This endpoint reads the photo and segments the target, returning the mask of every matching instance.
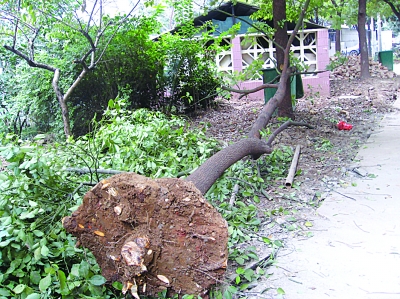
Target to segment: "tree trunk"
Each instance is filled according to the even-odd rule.
[[[71,132],[69,116],[69,111],[67,103],[66,98],[62,92],[61,91],[58,84],[60,75],[60,70],[55,68],[52,84],[53,89],[55,93],[60,106],[62,115],[64,130],[67,139],[70,135],[71,137]]]
[[[288,43],[288,39],[286,17],[286,0],[273,0],[273,21],[275,32],[275,43],[280,46],[276,46],[276,53],[277,67],[279,71],[282,71],[282,67],[284,63],[285,57],[284,49]],[[287,83],[283,100],[280,103],[278,107],[278,115],[282,117],[288,117],[292,119],[294,118],[294,114],[292,105],[291,90],[290,82]]]
[[[341,30],[339,29],[338,31],[338,28],[335,32],[336,36],[335,34],[335,52],[341,52]]]
[[[202,194],[205,194],[218,178],[222,175],[224,171],[236,162],[246,156],[251,155],[256,155],[260,156],[263,154],[272,152],[270,146],[266,144],[266,142],[257,138],[247,138],[239,141],[227,147],[215,154],[204,163],[184,180],[193,182],[195,186],[199,189]]]
[[[360,64],[361,68],[360,77],[362,79],[370,78],[369,65],[369,61],[367,44],[366,35],[366,31],[365,27],[366,23],[366,0],[359,0],[358,21],[358,32],[359,38],[360,54]]]

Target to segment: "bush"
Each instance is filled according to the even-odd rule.
[[[164,34],[154,41],[150,37],[157,29],[157,25],[152,18],[140,18],[128,22],[114,38],[108,48],[103,60],[94,71],[86,76],[76,90],[72,101],[74,109],[74,135],[81,135],[87,132],[91,118],[105,109],[110,98],[121,96],[127,98],[127,108],[131,109],[146,108],[163,112],[169,114],[182,114],[189,113],[197,109],[202,109],[210,107],[218,95],[216,89],[223,84],[217,76],[213,52],[205,46],[207,40],[201,41],[193,38],[200,30],[189,28],[179,34]]]

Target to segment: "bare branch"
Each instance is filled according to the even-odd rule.
[[[225,90],[241,94],[240,98],[241,98],[249,94],[268,88],[278,88],[279,84],[263,84],[255,88],[249,90],[245,90],[235,89],[224,86],[220,87],[224,90]]]
[[[60,71],[59,69],[55,69],[54,72],[53,80],[52,81],[52,85],[55,92],[58,100],[61,101],[63,100],[63,95],[60,89],[58,84],[60,76]]]
[[[33,38],[28,40],[29,42],[29,49],[30,59],[33,60],[34,60],[34,53],[35,55],[34,48],[34,44],[36,39],[39,34],[40,28],[39,28],[35,30],[34,29],[34,34]]]
[[[288,42],[285,49],[285,61],[282,70],[282,72],[286,72],[289,66],[289,61],[290,61],[289,57],[290,49],[295,37],[297,34],[299,29],[302,24],[307,10],[310,2],[310,0],[306,0],[303,6],[302,10],[300,14],[299,19],[295,26],[295,27],[290,36],[288,40]]]
[[[122,173],[127,171],[116,170],[110,169],[97,169],[91,170],[90,168],[84,167],[82,168],[66,168],[65,170],[69,172],[75,172],[81,174],[83,174],[95,172],[102,174],[117,174]]]
[[[66,102],[69,98],[73,91],[83,78],[89,70],[86,66],[86,68],[84,67],[82,71],[77,78],[73,83],[68,89],[64,96],[64,101]]]
[[[17,37],[18,27],[19,21],[17,18],[15,25],[15,27],[13,39],[13,44],[12,48],[15,48],[16,44]],[[18,0],[18,11],[19,13],[20,9],[21,0]]]
[[[96,5],[97,5],[97,0],[95,0],[95,4],[94,2],[91,13],[89,18],[88,21],[87,25],[86,30],[85,32],[88,33],[90,27],[90,23],[92,20]]]
[[[28,65],[32,67],[40,68],[48,70],[54,72],[56,71],[56,68],[46,64],[35,62],[35,61],[30,59],[29,57],[18,50],[11,47],[7,45],[4,45],[4,49],[5,48],[10,51],[27,61]]]
[[[134,6],[128,14],[121,20],[119,22],[118,26],[107,42],[102,52],[98,58],[95,64],[97,64],[101,59],[113,38],[114,38],[116,34],[122,25],[129,17],[136,8],[140,2],[140,0],[138,0]],[[107,24],[110,25],[111,25],[111,23]]]
[[[46,16],[52,18],[66,26],[72,29],[73,30],[80,32],[80,29],[76,28],[73,26],[65,22],[61,19],[57,17],[42,10],[39,9],[37,10]]]

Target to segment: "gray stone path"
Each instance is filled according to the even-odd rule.
[[[368,140],[358,153],[353,166],[366,176],[352,179],[353,185],[337,191],[350,197],[346,197],[334,192],[325,200],[317,211],[317,216],[313,223],[314,236],[308,239],[294,239],[279,253],[276,264],[268,270],[273,274],[269,279],[275,288],[280,287],[285,291],[284,299],[319,299],[330,298],[353,299],[400,299],[400,111],[387,114],[381,122],[381,126]],[[396,100],[394,107],[400,109],[400,100]]]

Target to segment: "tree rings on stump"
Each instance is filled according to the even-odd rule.
[[[227,249],[228,235],[227,223],[222,217],[204,198],[200,192],[192,183],[173,178],[152,179],[133,173],[122,173],[101,181],[85,195],[82,205],[69,217],[63,218],[63,224],[66,230],[78,238],[79,243],[93,252],[105,278],[109,281],[121,281],[124,286],[123,292],[131,292],[137,299],[139,294],[156,295],[167,288],[169,295],[180,294],[197,294],[202,296],[207,293],[211,286],[224,278],[228,255]]]

